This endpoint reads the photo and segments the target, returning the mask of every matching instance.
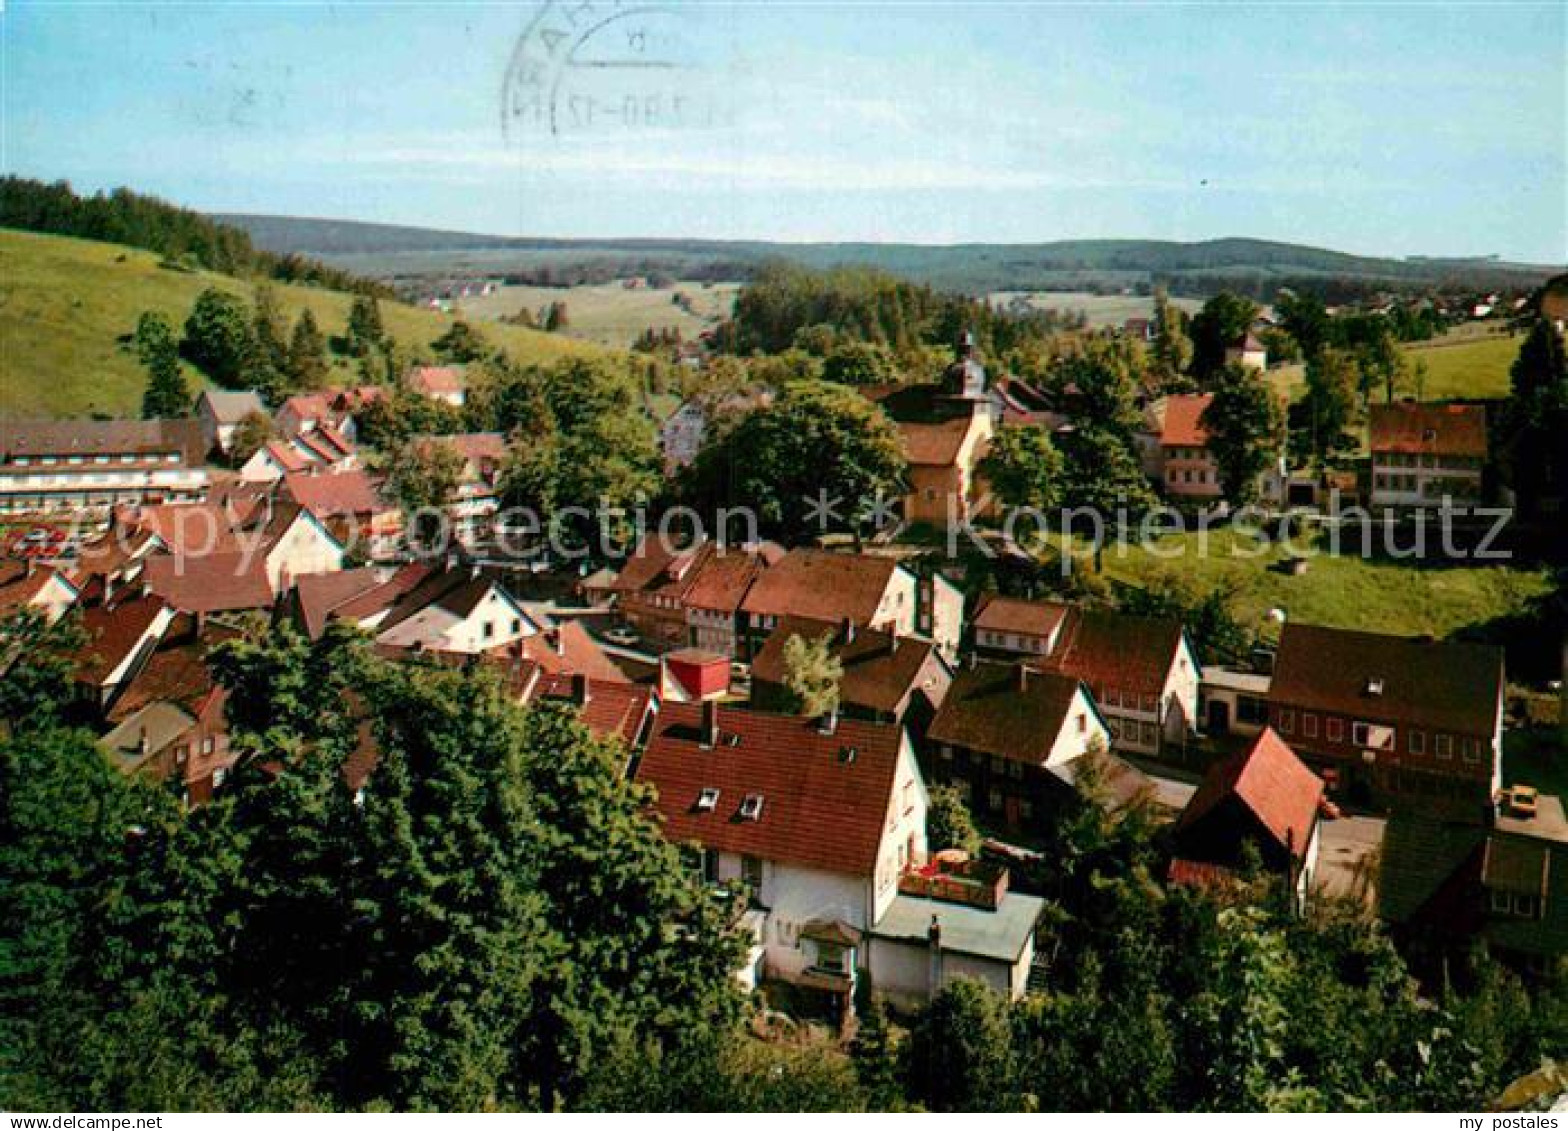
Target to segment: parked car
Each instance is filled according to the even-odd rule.
[[[605,631],[604,635],[606,640],[611,643],[623,646],[631,646],[638,643],[640,638],[637,632],[628,625],[615,625]]]

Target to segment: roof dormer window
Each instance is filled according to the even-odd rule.
[[[764,799],[762,794],[748,794],[741,803],[738,813],[741,820],[759,821],[763,811]]]
[[[701,812],[710,812],[716,809],[720,796],[720,790],[716,788],[703,788],[700,793],[696,805],[696,811]]]

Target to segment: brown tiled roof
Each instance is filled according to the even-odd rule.
[[[1212,394],[1180,394],[1169,396],[1166,400],[1161,438],[1161,446],[1205,447],[1210,436],[1199,420],[1213,399]]]
[[[706,611],[732,613],[737,611],[754,581],[768,566],[762,553],[743,549],[727,548],[721,551],[715,550],[698,563],[694,578],[683,596],[686,606]]]
[[[336,609],[382,586],[376,570],[370,567],[303,575],[294,580],[294,602],[305,633],[310,639],[319,639]]]
[[[1072,608],[1051,654],[1037,661],[1041,666],[1081,680],[1097,693],[1107,688],[1157,696],[1164,687],[1182,641],[1182,626],[1175,620],[1136,617],[1113,612]]]
[[[1266,727],[1245,750],[1211,767],[1177,822],[1177,835],[1195,826],[1227,800],[1234,798],[1254,815],[1282,849],[1288,847],[1298,858],[1306,853],[1325,785],[1271,728]]]
[[[81,456],[131,454],[148,455],[179,451],[187,463],[198,466],[203,463],[206,447],[199,419],[97,420],[0,421],[0,463],[21,456]]]
[[[227,551],[206,555],[181,557],[158,555],[148,559],[142,581],[156,594],[178,611],[194,613],[271,609],[276,599],[269,580],[264,555],[242,551]]]
[[[627,594],[656,594],[672,597],[682,597],[695,584],[700,566],[714,553],[713,543],[705,541],[685,548],[672,547],[664,538],[649,536],[643,539],[627,559],[609,588],[613,592]]]
[[[252,390],[233,391],[213,389],[208,389],[203,391],[197,401],[205,400],[210,407],[215,420],[222,424],[238,423],[253,412],[265,413],[265,407],[258,394]]]
[[[170,702],[195,715],[216,687],[207,659],[208,650],[221,641],[239,635],[235,630],[211,624],[206,625],[198,636],[192,630],[191,617],[181,616],[173,622],[163,640],[131,682],[122,689],[107,717],[110,722],[119,722],[156,700]]]
[[[927,732],[929,740],[1042,766],[1063,727],[1080,686],[1079,681],[1062,675],[1028,670],[1020,665],[981,663],[959,670]]]
[[[630,746],[636,742],[657,694],[653,688],[619,681],[609,681],[587,678],[587,703],[581,706],[579,712],[583,722],[595,734],[602,737],[617,737]],[[542,699],[575,701],[574,676],[566,673],[541,673],[540,678],[533,682],[530,695],[525,702],[536,702]]]
[[[1479,644],[1430,643],[1358,631],[1288,623],[1281,635],[1268,699],[1281,705],[1479,736],[1491,736],[1496,725],[1503,682],[1503,649]],[[1380,692],[1372,694],[1373,683],[1381,683]]]
[[[912,691],[935,647],[931,643],[876,630],[857,628],[846,645],[842,627],[796,618],[782,618],[752,662],[753,679],[782,685],[784,678],[784,647],[790,637],[797,635],[810,639],[828,636],[832,653],[844,669],[840,685],[841,702],[880,712],[895,712]],[[932,695],[933,703],[942,700],[940,691]]]
[[[400,566],[391,577],[377,586],[367,589],[333,608],[330,615],[353,621],[364,620],[388,609],[403,596],[423,583],[434,571],[433,567],[423,563],[413,562]]]
[[[13,559],[0,559],[0,613],[32,602],[56,576],[74,591],[77,587],[63,574],[49,566],[35,565],[30,572],[26,562]]]
[[[754,582],[741,607],[748,615],[793,616],[835,623],[848,619],[862,625],[870,623],[884,594],[900,565],[892,558],[843,554],[799,548],[788,553]]]
[[[1061,624],[1071,610],[1069,606],[1052,602],[1029,600],[993,595],[981,604],[973,619],[973,626],[978,629],[1048,638]]]
[[[411,370],[407,381],[411,388],[429,395],[461,392],[465,387],[463,372],[454,367],[420,366]]]
[[[1484,458],[1488,452],[1486,407],[1478,405],[1396,403],[1371,407],[1369,419],[1369,449],[1375,453],[1426,454],[1437,456]]]
[[[91,683],[101,682],[136,648],[143,635],[167,606],[162,599],[153,594],[84,609],[81,624],[88,642],[81,653],[77,673],[80,680]]]
[[[665,704],[636,772],[637,780],[657,788],[656,809],[668,839],[819,870],[864,877],[873,874],[894,787],[903,730],[896,726],[841,719],[832,735],[822,734],[813,720],[736,709],[719,711],[720,741],[710,750],[700,745],[702,707],[694,704]],[[762,798],[762,811],[756,821],[739,817],[741,802],[753,794]],[[719,797],[711,812],[698,811],[697,802],[704,789],[718,789]]]
[[[584,674],[598,682],[630,682],[627,677],[579,622],[575,620],[564,620],[542,632],[525,638],[509,648],[511,653],[536,664],[547,674]]]
[[[433,571],[414,587],[395,599],[388,617],[378,626],[378,633],[386,631],[434,605],[462,619],[471,613],[493,589],[500,587],[488,576],[465,569],[456,568]]]
[[[939,423],[899,423],[898,428],[909,464],[919,466],[951,466],[956,462],[961,448],[972,427],[972,418],[962,417]]]
[[[360,469],[335,473],[309,474],[291,474],[284,477],[282,489],[286,495],[321,518],[370,515],[391,509],[378,493],[375,485],[367,473]]]

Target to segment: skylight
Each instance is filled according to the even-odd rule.
[[[744,820],[759,820],[762,813],[764,801],[763,794],[748,794],[743,800],[739,809],[739,817]]]
[[[720,790],[716,788],[704,788],[700,793],[696,807],[699,812],[710,812],[715,809],[720,797]]]

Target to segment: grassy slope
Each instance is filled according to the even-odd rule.
[[[1140,585],[1173,574],[1202,590],[1220,584],[1236,585],[1238,612],[1257,625],[1270,609],[1281,608],[1295,621],[1403,635],[1430,634],[1442,638],[1465,626],[1483,623],[1515,612],[1531,599],[1549,592],[1553,583],[1545,570],[1498,567],[1423,568],[1401,563],[1322,555],[1313,557],[1307,573],[1295,578],[1264,568],[1284,556],[1278,548],[1254,557],[1231,556],[1232,549],[1249,554],[1255,544],[1250,539],[1239,542],[1231,532],[1222,529],[1209,534],[1209,553],[1200,556],[1196,533],[1161,540],[1158,552],[1173,555],[1165,561],[1145,549],[1130,547],[1124,557],[1114,546],[1105,553],[1105,571],[1110,578]]]
[[[0,229],[0,416],[15,418],[88,415],[138,415],[145,374],[122,340],[144,311],[158,311],[180,326],[200,292],[211,285],[250,298],[254,284],[226,276],[159,268],[156,254],[109,244]],[[598,347],[516,327],[488,324],[484,333],[520,361],[542,361],[568,354],[598,353]],[[290,319],[308,305],[327,335],[344,331],[351,296],[303,286],[275,286],[282,309]],[[429,344],[451,323],[449,316],[383,301],[383,320],[389,332],[403,344]],[[347,361],[336,362],[337,375],[347,378],[354,373]],[[190,371],[193,390],[205,385],[200,375]]]
[[[1491,323],[1470,323],[1456,328],[1440,338],[1427,342],[1410,343],[1402,347],[1410,363],[1423,362],[1427,371],[1420,397],[1428,401],[1460,398],[1499,398],[1508,396],[1510,384],[1509,372],[1523,341],[1522,336],[1507,334]],[[1272,368],[1268,374],[1282,394],[1294,401],[1305,392],[1305,371],[1301,364]],[[1419,391],[1413,387],[1400,390],[1401,395],[1417,396]]]
[[[536,312],[556,300],[566,301],[569,319],[566,336],[627,349],[646,328],[677,328],[686,340],[693,340],[731,313],[739,283],[722,283],[706,286],[702,282],[682,281],[668,289],[652,290],[645,288],[630,290],[619,283],[561,288],[504,285],[488,296],[477,296],[459,300],[456,305],[463,316],[488,322],[515,314],[521,307]],[[697,314],[689,314],[671,301],[677,291],[688,295]]]

